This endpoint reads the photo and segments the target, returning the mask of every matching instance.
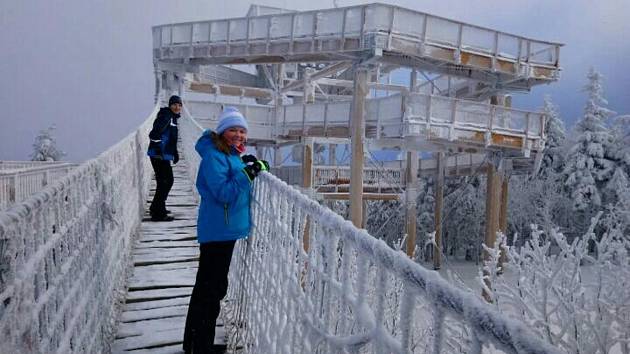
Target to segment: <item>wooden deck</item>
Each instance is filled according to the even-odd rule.
[[[196,234],[197,205],[192,192],[193,187],[187,174],[186,161],[182,160],[173,169],[175,181],[167,202],[167,207],[175,218],[173,222],[151,222],[147,211],[141,227],[141,235],[134,243],[133,258],[134,270],[128,281],[128,290],[123,311],[118,321],[118,331],[112,349],[112,353],[135,353],[168,354],[183,353],[182,342],[186,313],[196,274],[199,252]],[[224,333],[222,325],[217,327],[215,343],[223,343]],[[150,196],[148,203],[153,198],[154,186]]]

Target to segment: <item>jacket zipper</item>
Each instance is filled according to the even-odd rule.
[[[228,208],[228,204],[224,204],[224,211],[225,221],[226,225],[229,225]]]

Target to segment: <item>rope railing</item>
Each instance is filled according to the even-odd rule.
[[[0,214],[0,353],[94,353],[109,352],[109,346],[115,334],[115,323],[120,303],[124,298],[126,274],[129,269],[132,240],[138,233],[151,176],[151,167],[146,157],[147,135],[157,108],[138,129],[97,157],[82,164],[50,185]]]
[[[237,243],[230,271],[230,284],[223,314],[229,337],[229,348],[234,351],[239,347],[245,353],[479,353],[490,348],[509,353],[560,353],[557,349],[544,342],[522,323],[506,317],[474,295],[450,285],[436,273],[428,270],[347,221],[270,174],[264,172],[256,179],[252,207],[253,230],[247,241]],[[180,123],[184,137],[184,144],[186,157],[192,165],[198,165],[199,157],[190,149],[201,132],[189,115]]]

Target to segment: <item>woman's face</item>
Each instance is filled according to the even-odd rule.
[[[227,144],[231,146],[240,146],[246,142],[247,134],[247,129],[240,127],[232,127],[225,130],[222,135]]]

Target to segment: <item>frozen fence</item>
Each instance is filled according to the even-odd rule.
[[[48,166],[49,167],[62,164],[65,164],[65,162],[49,161],[18,161],[2,160],[0,163],[0,172],[6,172],[9,170],[18,170],[31,168]]]
[[[405,93],[370,99],[366,102],[366,137],[371,138],[396,138],[414,136],[434,141],[470,143],[487,146],[493,145],[526,151],[543,149],[545,118],[543,113],[509,108],[483,103],[442,96],[413,93]],[[251,138],[269,140],[279,137],[292,138],[303,136],[318,136],[349,137],[351,101],[346,101],[308,104],[303,103],[280,106],[277,110],[273,107],[238,104],[234,105],[247,116],[250,125],[249,134]],[[222,104],[217,102],[201,101],[186,101],[192,115],[206,128],[214,127],[222,110]]]
[[[156,110],[141,127],[95,159],[85,162],[63,177],[4,212],[0,213],[0,353],[94,353],[107,352],[108,344],[114,334],[117,304],[124,290],[126,272],[131,261],[130,252],[133,237],[138,231],[151,175],[149,161],[145,155],[148,131]]]
[[[524,324],[501,315],[474,295],[452,287],[436,273],[425,269],[406,257],[404,253],[396,251],[307,197],[270,174],[265,173],[256,179],[253,202],[253,233],[247,241],[237,243],[232,262],[225,320],[228,325],[230,348],[242,346],[245,353],[455,353],[482,353],[484,348],[490,347],[509,353],[560,353],[556,349],[540,340]],[[201,128],[192,118],[180,121],[185,140],[199,136]],[[190,149],[195,141],[183,141],[186,157],[192,166],[190,175],[195,178],[199,157]]]
[[[69,163],[37,163],[14,161],[5,163],[0,161],[0,211],[12,204],[21,201],[63,176],[73,169],[77,165]]]
[[[233,44],[242,44],[251,45],[247,53],[233,53],[237,54],[267,53],[275,43],[281,42],[305,40],[312,41],[334,39],[345,41],[355,40],[360,41],[362,47],[367,48],[370,44],[369,36],[376,34],[386,34],[386,43],[378,44],[387,49],[397,37],[438,47],[457,49],[457,53],[472,53],[503,61],[533,63],[558,68],[560,44],[531,39],[395,6],[375,3],[350,7],[285,13],[206,21],[170,24],[153,27],[153,47],[157,52],[175,47],[190,47],[190,54],[194,52],[194,47],[202,45]],[[302,49],[314,52],[317,47],[313,44],[302,48],[298,43],[294,43],[289,50],[298,52]],[[232,55],[224,52],[220,55]]]
[[[321,186],[348,185],[350,180],[350,167],[341,165],[332,166],[332,165],[318,165],[313,167],[313,188],[316,189]],[[405,181],[404,169],[400,168],[376,168],[370,167],[364,169],[364,174],[363,181],[364,185],[385,186],[383,185],[399,186],[404,185]],[[290,185],[302,185],[302,166],[283,166],[272,169],[273,174]]]

